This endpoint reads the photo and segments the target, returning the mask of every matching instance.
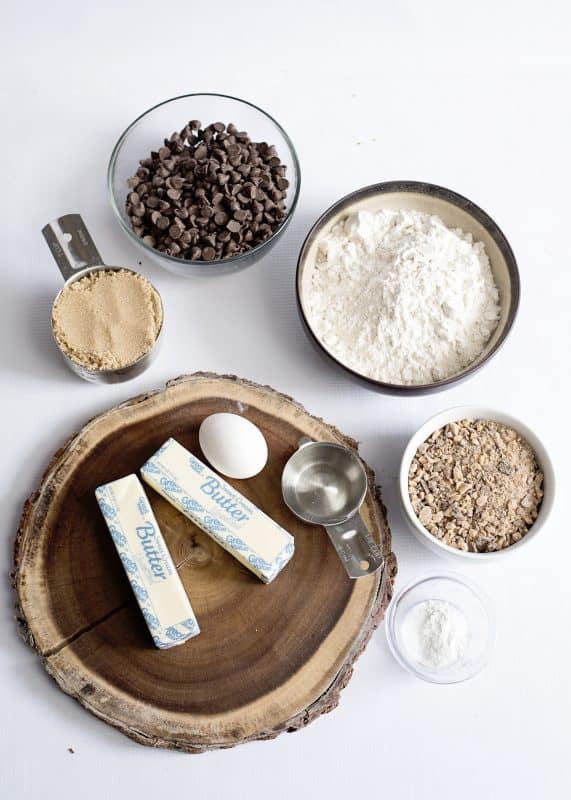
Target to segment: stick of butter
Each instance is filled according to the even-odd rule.
[[[178,645],[199,634],[200,629],[155,517],[140,481],[136,475],[132,474],[97,488],[95,493],[99,505],[156,647],[163,649]]]
[[[171,437],[141,468],[143,479],[173,505],[265,583],[270,583],[289,561],[294,554],[294,540],[292,536]]]

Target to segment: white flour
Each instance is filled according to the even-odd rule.
[[[423,384],[450,377],[465,368],[481,354],[496,326],[500,314],[499,297],[483,243],[473,241],[471,234],[447,228],[439,217],[415,211],[383,210],[375,213],[359,212],[338,223],[320,244],[318,257],[311,279],[307,308],[310,325],[331,354],[347,366],[374,379],[400,384]]]
[[[443,600],[428,600],[413,606],[407,614],[403,622],[400,635],[404,647],[411,660],[436,670],[445,669],[460,661],[465,653],[469,642],[469,630],[466,618],[458,608]]]

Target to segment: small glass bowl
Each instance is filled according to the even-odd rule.
[[[493,643],[494,633],[493,617],[488,603],[481,591],[474,584],[463,577],[450,573],[433,573],[411,582],[394,597],[388,610],[385,629],[389,647],[396,660],[407,670],[419,678],[432,683],[447,684],[459,683],[473,677],[482,670],[488,661]],[[465,616],[469,630],[469,637],[467,649],[462,658],[448,667],[436,670],[428,665],[413,658],[412,654],[408,653],[402,635],[404,621],[410,611],[418,604],[429,600],[440,600],[450,603]]]
[[[300,185],[300,167],[294,147],[287,134],[271,116],[251,103],[234,97],[218,94],[204,93],[183,95],[162,102],[151,108],[133,121],[120,137],[112,152],[108,169],[108,187],[112,208],[122,228],[135,244],[167,270],[186,277],[201,274],[209,275],[232,272],[255,263],[268,253],[284,232],[292,217],[298,200]],[[140,160],[148,157],[152,150],[157,150],[172,133],[181,130],[191,119],[198,119],[205,125],[215,122],[233,123],[241,130],[247,131],[253,141],[275,145],[282,162],[287,167],[286,176],[289,182],[286,200],[286,215],[281,224],[268,239],[247,251],[228,258],[210,261],[191,261],[161,253],[143,242],[133,231],[125,206],[128,191],[127,180],[136,172]]]

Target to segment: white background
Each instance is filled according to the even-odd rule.
[[[567,2],[364,1],[201,2],[67,2],[1,2],[0,48],[2,285],[0,289],[3,444],[0,525],[3,585],[0,624],[0,795],[5,798],[167,797],[175,792],[195,798],[333,797],[458,798],[565,798],[571,793],[569,756],[571,531],[566,511],[569,474],[569,314],[571,262],[569,184],[571,57]],[[428,570],[450,566],[421,547],[404,528],[394,489],[397,465],[407,437],[432,413],[458,403],[493,404],[523,419],[545,440],[560,480],[557,508],[537,544],[495,566],[461,568],[489,592],[497,613],[497,644],[490,666],[472,682],[450,687],[427,685],[403,672],[388,653],[382,627],[374,636],[336,710],[299,733],[208,755],[190,756],[141,748],[95,719],[57,689],[30,650],[16,636],[8,579],[19,512],[53,451],[88,418],[126,398],[198,369],[235,373],[281,389],[358,440],[383,487],[399,563],[398,585]],[[96,387],[68,373],[50,339],[49,309],[62,280],[39,233],[43,223],[65,212],[81,211],[103,255],[113,263],[137,264],[140,256],[113,220],[106,196],[105,177],[108,156],[121,130],[146,107],[176,94],[205,90],[234,94],[258,103],[281,122],[296,144],[302,167],[302,191],[295,219],[267,260],[241,273],[193,282],[169,275],[144,258],[141,269],[162,291],[170,324],[161,356],[148,373],[129,384]],[[470,382],[438,395],[408,400],[379,395],[358,386],[319,357],[303,335],[294,306],[294,271],[299,247],[311,223],[331,203],[349,191],[382,179],[426,179],[466,194],[495,218],[514,247],[521,271],[523,295],[516,327],[500,355]]]

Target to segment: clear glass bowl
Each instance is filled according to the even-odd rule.
[[[183,276],[232,272],[255,263],[269,252],[286,229],[293,215],[298,200],[300,184],[300,168],[294,146],[286,133],[274,119],[255,105],[231,96],[205,93],[184,95],[161,102],[138,117],[124,132],[113,149],[108,168],[108,186],[112,208],[122,228],[135,244],[167,270]],[[204,125],[219,121],[233,123],[241,130],[246,130],[253,140],[275,145],[279,156],[287,168],[286,174],[289,184],[286,200],[286,215],[281,224],[267,240],[248,251],[229,258],[207,262],[186,260],[162,253],[147,245],[133,232],[125,206],[128,189],[127,181],[136,171],[140,161],[162,145],[163,139],[180,130],[192,119],[199,119]]]
[[[490,655],[494,636],[494,627],[492,614],[487,600],[482,593],[474,584],[463,577],[450,573],[433,573],[416,580],[409,584],[394,597],[388,610],[385,629],[389,647],[395,658],[404,668],[421,679],[434,683],[445,684],[459,683],[475,676],[487,663]],[[456,662],[443,669],[434,669],[416,658],[407,648],[403,632],[403,626],[406,618],[410,611],[419,604],[429,600],[440,600],[448,602],[463,614],[468,624],[469,636],[465,652]]]

